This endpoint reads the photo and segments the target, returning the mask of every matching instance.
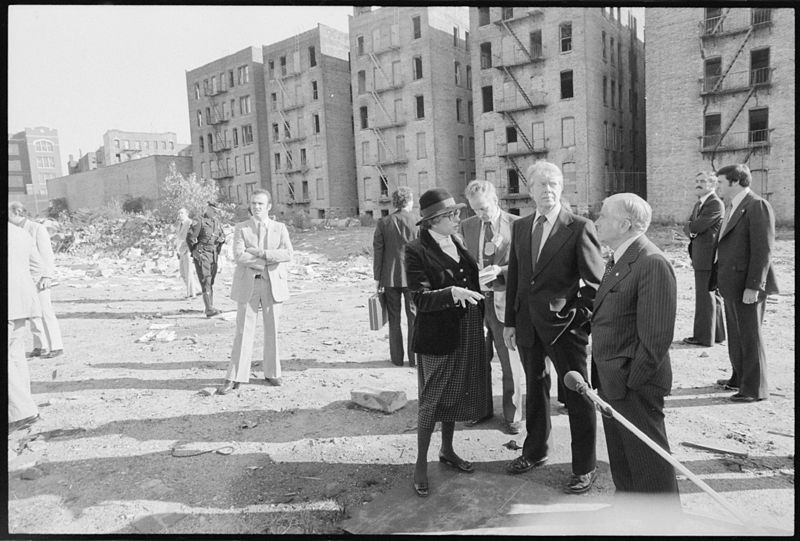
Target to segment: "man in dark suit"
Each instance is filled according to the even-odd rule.
[[[495,186],[487,180],[473,180],[466,188],[465,195],[470,206],[477,215],[460,222],[460,233],[470,254],[475,258],[481,271],[480,287],[485,299],[484,322],[487,329],[487,360],[490,366],[494,348],[497,352],[502,372],[502,403],[505,432],[512,434],[519,434],[522,422],[522,384],[524,380],[524,372],[518,352],[507,348],[502,337],[503,333],[506,302],[506,284],[512,223],[519,218],[499,208]],[[490,394],[485,417],[467,422],[468,427],[493,417],[493,406]],[[487,372],[489,389],[491,387],[491,368]]]
[[[692,336],[683,339],[684,343],[692,345],[710,347],[725,340],[725,333],[723,317],[723,303],[716,284],[711,284],[718,235],[723,215],[723,204],[715,192],[717,182],[715,173],[709,172],[702,172],[697,175],[695,183],[695,193],[698,197],[688,221],[684,226],[684,233],[690,238],[689,251],[695,278],[695,312]]]
[[[766,357],[761,332],[767,295],[777,293],[778,289],[771,263],[771,253],[775,237],[775,218],[770,204],[750,190],[751,176],[749,168],[743,164],[726,166],[718,170],[719,192],[726,204],[726,215],[719,237],[717,255],[719,289],[724,299],[726,320],[728,327],[728,350],[733,369],[733,383],[738,383],[739,391],[729,398],[736,402],[751,402],[767,399],[769,395],[766,376]]]
[[[597,371],[599,395],[613,408],[669,453],[669,448],[663,414],[664,398],[671,390],[672,374],[668,350],[673,338],[677,304],[677,286],[674,271],[667,258],[645,235],[652,216],[652,210],[648,203],[634,193],[619,193],[605,199],[597,223],[599,239],[614,252],[606,265],[606,272],[595,299],[591,324],[593,337],[592,360]],[[617,492],[662,493],[674,495],[670,502],[679,504],[677,483],[673,467],[614,419],[604,417],[603,422],[612,476]]]
[[[390,350],[390,361],[397,366],[403,366],[404,353],[400,306],[402,296],[408,325],[407,333],[408,337],[407,348],[410,367],[416,365],[412,346],[415,310],[407,284],[404,266],[404,251],[406,244],[418,237],[418,230],[415,219],[411,213],[413,206],[413,194],[409,187],[401,186],[392,194],[392,201],[396,211],[378,220],[373,239],[373,271],[377,292],[383,293],[388,315]]]
[[[563,175],[556,165],[545,161],[538,161],[527,170],[528,183],[536,206],[536,212],[518,220],[512,225],[512,242],[507,275],[507,299],[504,336],[507,347],[512,350],[519,346],[526,377],[527,394],[526,415],[527,434],[521,455],[506,466],[509,473],[522,473],[546,462],[550,430],[550,376],[544,360],[549,356],[560,379],[569,371],[577,371],[588,381],[587,352],[590,314],[595,293],[602,276],[603,260],[594,225],[591,221],[573,214],[561,206],[560,200],[563,189]],[[575,392],[567,389],[564,394],[570,423],[572,458],[572,475],[566,486],[567,493],[581,493],[590,490],[596,476],[596,419],[594,407]]]

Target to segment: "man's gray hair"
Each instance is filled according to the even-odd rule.
[[[618,193],[610,196],[604,200],[604,204],[614,204],[615,212],[621,217],[629,219],[632,227],[635,231],[644,233],[648,228],[651,222],[652,216],[652,208],[646,201],[636,194],[630,193]]]
[[[19,201],[10,201],[8,204],[8,209],[9,213],[13,212],[14,213],[23,216],[25,216],[27,213],[25,206]]]
[[[696,179],[701,179],[707,182],[711,181],[716,182],[717,178],[716,173],[712,171],[701,171],[696,175]]]
[[[549,179],[558,180],[563,186],[563,176],[562,172],[558,166],[545,160],[538,160],[528,168],[526,172],[526,177],[529,181],[535,175],[539,175]]]
[[[488,196],[496,196],[496,189],[493,183],[487,180],[477,179],[471,181],[467,186],[465,190],[465,197],[468,199],[479,195]]]

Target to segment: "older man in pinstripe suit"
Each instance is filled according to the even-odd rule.
[[[598,238],[613,251],[596,296],[591,324],[593,337],[592,356],[597,370],[599,394],[615,409],[663,448],[669,451],[663,411],[664,397],[671,392],[672,374],[668,350],[673,339],[677,300],[677,289],[674,271],[664,254],[645,235],[653,213],[648,203],[635,194],[621,193],[608,197],[604,202],[597,222]],[[677,483],[673,467],[612,418],[603,418],[603,422],[613,481],[618,492],[663,493],[674,495],[670,500],[679,504]]]

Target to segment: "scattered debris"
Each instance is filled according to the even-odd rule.
[[[199,393],[198,394],[202,396],[210,396],[215,395],[216,391],[216,387],[206,387],[197,392]]]
[[[372,388],[364,388],[351,391],[351,400],[358,405],[369,409],[373,409],[391,413],[405,406],[408,402],[404,391],[400,391],[384,390]]]
[[[747,458],[749,456],[747,452],[736,451],[724,448],[711,446],[692,442],[684,441],[680,444],[688,447],[715,452],[727,454],[743,458]]]
[[[512,439],[504,444],[503,443],[503,447],[505,447],[510,450],[519,450],[523,448],[519,446],[516,441]]]
[[[231,445],[227,445],[220,447],[209,447],[203,448],[202,444],[184,444],[171,448],[171,455],[174,457],[190,457],[215,452],[221,455],[231,455],[234,451],[234,447]]]
[[[768,435],[769,434],[778,435],[791,438],[794,438],[794,435],[792,434],[776,431],[771,430],[767,430]]]
[[[41,469],[35,466],[25,470],[21,474],[21,479],[28,480],[35,480],[40,478],[44,476],[45,472]]]

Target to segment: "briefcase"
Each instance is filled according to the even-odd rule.
[[[370,326],[370,330],[380,330],[386,323],[388,319],[388,313],[384,301],[383,294],[376,293],[369,297],[368,302]]]

